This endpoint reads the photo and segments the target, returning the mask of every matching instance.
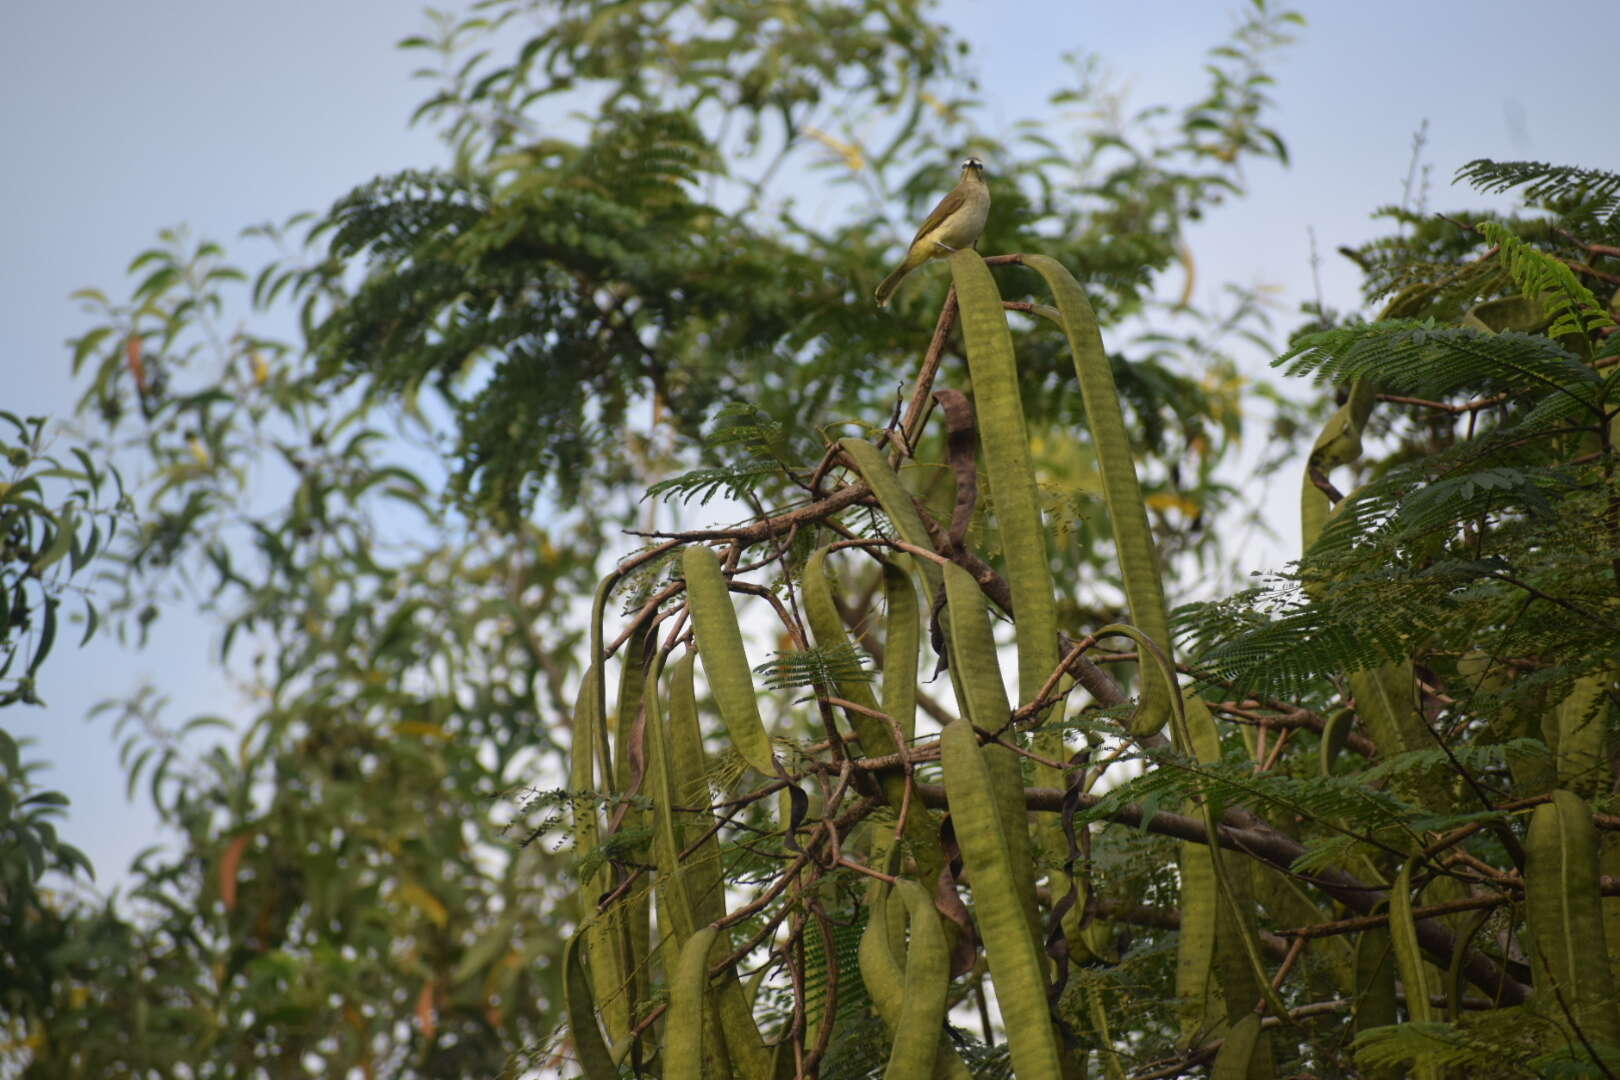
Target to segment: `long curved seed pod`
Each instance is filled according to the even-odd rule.
[[[1246,881],[1239,882],[1220,847],[1212,843],[1206,847],[1219,898],[1215,930],[1217,964],[1221,969],[1221,996],[1225,997],[1228,1017],[1256,997],[1263,997],[1275,1017],[1287,1017],[1288,1009],[1274,987],[1260,950],[1260,939],[1254,928],[1254,911]],[[1220,760],[1220,737],[1208,705],[1194,693],[1183,695],[1176,690],[1170,701],[1170,723],[1178,746],[1185,746],[1202,764]],[[1176,685],[1168,657],[1152,648],[1149,638],[1135,627],[1114,623],[1097,631],[1098,638],[1115,633],[1132,638],[1143,657],[1151,657],[1168,687]],[[1220,816],[1210,798],[1199,798],[1196,807],[1210,837],[1220,836]],[[1260,1055],[1256,1060],[1270,1069],[1270,1040],[1260,1035]],[[1216,900],[1193,898],[1194,908]],[[1229,963],[1220,963],[1221,954],[1234,954]],[[1183,911],[1188,897],[1183,891]]]
[[[601,677],[599,665],[593,664],[587,669],[578,693],[573,718],[570,754],[570,790],[575,798],[572,810],[576,860],[583,862],[596,850],[601,825],[594,798],[597,788],[594,775],[596,731],[601,725],[600,716],[596,713],[597,687]],[[581,883],[579,917],[582,923],[595,914],[593,891],[599,892],[599,874],[593,874],[590,879]]]
[[[983,595],[970,574],[955,564],[941,566],[946,592],[947,639],[951,650],[952,673],[957,674],[960,662],[965,702],[972,722],[983,730],[995,732],[1003,728],[1011,713],[997,658],[997,652]]]
[[[1387,924],[1363,930],[1357,937],[1355,959],[1355,982],[1353,1012],[1353,1025],[1358,1032],[1371,1028],[1391,1025],[1397,1022],[1396,967],[1391,935]]]
[[[602,792],[610,788],[613,776],[610,745],[610,734],[606,720],[606,679],[602,669],[607,659],[604,653],[604,620],[606,604],[613,589],[622,576],[617,569],[600,580],[593,595],[591,619],[591,665],[598,670],[594,686],[593,714],[597,719],[597,728],[595,733],[596,763],[603,785]]]
[[[1396,962],[1390,930],[1388,924],[1366,929],[1358,935],[1355,948],[1352,1023],[1357,1034],[1376,1028],[1394,1025],[1398,1022],[1397,1007]],[[1397,1067],[1383,1066],[1366,1069],[1369,1080],[1394,1080],[1402,1074]],[[1375,914],[1388,910],[1387,902],[1373,909]]]
[[[1462,973],[1462,969],[1477,934],[1493,917],[1493,910],[1486,908],[1461,918],[1462,926],[1455,931],[1455,947],[1445,974],[1445,986],[1448,1022],[1456,1023],[1461,1019],[1466,982]],[[1459,888],[1467,888],[1458,883]]]
[[[664,1022],[663,1073],[665,1080],[703,1080],[704,1064],[702,1045],[703,1018],[708,990],[707,970],[709,951],[719,937],[718,929],[711,926],[696,931],[682,947],[669,981],[669,1008]]]
[[[1413,665],[1408,661],[1350,673],[1347,677],[1355,702],[1357,712],[1384,756],[1392,756],[1402,752],[1432,749],[1435,744],[1418,709]],[[1448,809],[1452,801],[1443,769],[1431,768],[1396,781],[1403,796],[1436,812]]]
[[[688,651],[675,664],[670,688],[669,723],[672,769],[676,784],[672,797],[684,806],[707,805],[708,793],[704,777],[705,761],[694,691],[695,653]],[[770,1075],[772,1055],[758,1031],[748,994],[733,970],[717,977],[714,1000],[727,1054],[736,1065],[740,1076]],[[726,916],[725,891],[718,838],[710,834],[679,867],[685,893],[694,915],[694,927],[717,922]]]
[[[1607,692],[1609,673],[1603,672],[1578,679],[1571,690],[1557,706],[1556,761],[1559,787],[1585,797],[1593,797],[1613,783],[1606,748],[1610,707]]]
[[[614,1046],[627,1049],[634,984],[629,958],[628,930],[623,911],[597,914],[594,901],[612,885],[611,872],[605,865],[582,884],[582,897],[590,906],[582,914],[590,960],[589,973],[604,1023]],[[578,781],[577,791],[589,791],[608,798],[620,791],[616,779],[607,710],[603,622],[607,601],[622,575],[617,569],[600,579],[593,595],[591,618],[591,665],[581,689],[580,708],[576,713],[576,756],[570,781]],[[592,761],[579,760],[577,753],[585,746]]]
[[[883,1023],[897,1037],[906,1002],[906,972],[897,955],[896,935],[886,916],[891,887],[880,883],[874,892],[869,908],[869,919],[858,948],[858,959],[861,978]],[[935,1045],[929,1060],[938,1070],[924,1075],[949,1080],[971,1080],[971,1074],[944,1030],[941,1022],[935,1025]]]
[[[620,673],[618,694],[615,702],[613,763],[614,767],[613,791],[623,794],[634,794],[644,782],[645,761],[636,759],[643,749],[639,744],[634,747],[636,754],[631,752],[637,714],[642,705],[642,692],[648,676],[648,648],[652,640],[652,627],[649,619],[636,626],[620,652]]]
[[[710,548],[694,544],[683,551],[682,566],[696,642],[708,682],[734,746],[748,764],[769,777],[779,772],[758,708],[757,695],[736,615],[718,559]]]
[[[669,921],[664,928],[674,949],[678,951],[697,926],[694,906],[690,899],[679,854],[683,847],[683,831],[675,794],[683,786],[674,769],[672,739],[663,717],[656,676],[647,679],[643,694],[648,782],[645,789],[653,802],[653,850],[657,873],[657,888],[661,898],[660,915]]]
[[[1308,550],[1316,542],[1332,510],[1327,495],[1315,482],[1315,476],[1324,476],[1334,468],[1355,461],[1362,452],[1361,433],[1376,402],[1377,387],[1369,380],[1361,379],[1351,383],[1347,400],[1328,421],[1312,448],[1302,480],[1301,512],[1302,550]],[[1379,316],[1380,320],[1414,317],[1425,308],[1439,289],[1432,283],[1423,282],[1408,287],[1394,296]]]
[[[1413,862],[1409,860],[1403,867],[1390,891],[1389,912],[1389,925],[1397,968],[1405,993],[1409,1020],[1414,1023],[1426,1023],[1435,1020],[1431,999],[1435,989],[1418,939],[1411,901],[1411,877]],[[1413,1064],[1413,1075],[1419,1080],[1441,1080],[1443,1071],[1431,1062],[1420,1061]]]
[[[1327,421],[1312,448],[1302,480],[1301,507],[1302,549],[1308,551],[1321,534],[1332,509],[1327,494],[1317,486],[1316,478],[1325,475],[1335,467],[1351,463],[1359,458],[1362,450],[1361,433],[1376,402],[1376,387],[1368,380],[1357,380],[1351,387],[1348,399]]]
[[[868,904],[868,921],[858,948],[858,961],[862,979],[881,1019],[892,1028],[897,1021],[903,1000],[903,967],[895,957],[886,912],[886,904],[891,888],[887,883],[876,882]]]
[[[829,580],[830,568],[827,564],[828,547],[822,547],[814,551],[806,563],[801,579],[804,610],[816,646],[822,651],[854,649],[835,603]],[[846,711],[850,724],[860,736],[863,755],[880,756],[894,753],[897,749],[893,735],[887,724],[867,712],[852,708]],[[837,680],[837,693],[843,698],[873,712],[878,711],[878,703],[865,679],[844,678]]]
[[[1010,712],[984,597],[973,577],[960,567],[950,563],[942,567],[946,596],[947,639],[951,657],[950,674],[972,725],[988,732],[999,731],[1007,722]],[[980,755],[994,780],[991,791],[996,804],[1020,910],[1024,913],[1027,933],[1044,961],[1033,864],[1020,758],[1005,746],[990,746]]]
[[[1020,702],[1033,702],[1058,662],[1056,613],[1053,586],[1010,333],[995,280],[981,257],[971,249],[960,250],[949,259],[957,294],[983,454],[1018,629],[1017,640]]]
[[[969,720],[959,719],[947,725],[940,738],[945,785],[956,836],[973,888],[976,914],[1007,1033],[1015,1075],[1022,1080],[1057,1080],[1062,1075],[1058,1038],[1048,1009],[1042,961],[1024,913],[1004,835],[1022,826],[1022,816],[1011,828],[1001,819],[991,774]]]
[[[893,720],[907,741],[914,737],[918,693],[917,672],[920,655],[920,615],[918,599],[911,577],[896,559],[883,562],[883,583],[887,612],[882,697],[882,710]]]
[[[981,447],[1014,610],[1017,614],[1018,699],[1022,705],[1035,701],[1058,664],[1057,622],[1054,590],[1011,337],[996,282],[980,255],[968,248],[951,256],[950,263],[957,293]],[[1032,826],[1043,848],[1054,855],[1067,849],[1061,824],[1056,818],[1043,816]],[[1045,757],[1059,761],[1065,755],[1062,731],[1052,728],[1036,735],[1036,749]],[[1037,764],[1035,779],[1038,786],[1062,788],[1066,782],[1060,770]],[[1070,882],[1063,872],[1054,869],[1047,877],[1052,896],[1061,897],[1070,892]]]
[[[1526,915],[1533,940],[1536,998],[1542,998],[1542,1011],[1563,1026],[1575,1022],[1586,1042],[1611,1048],[1620,1047],[1620,1012],[1616,1008],[1607,942],[1605,938],[1598,875],[1598,843],[1590,809],[1580,797],[1569,791],[1555,790],[1550,801],[1535,808],[1527,836],[1525,869]]]
[[[1215,1057],[1210,1074],[1212,1080],[1247,1080],[1260,1048],[1261,1018],[1257,1013],[1251,1011],[1238,1020],[1227,1032],[1223,1045]]]
[[[1215,860],[1220,857],[1217,847],[1185,841],[1179,845],[1181,927],[1177,957],[1177,995],[1181,1005],[1181,1037],[1188,1042],[1224,1025],[1230,1008],[1243,1008],[1242,996],[1228,994],[1217,958],[1229,955],[1232,949],[1217,946],[1222,938],[1229,938],[1233,930],[1232,919],[1222,911],[1220,882],[1216,875]],[[1191,746],[1184,750],[1200,761],[1219,760],[1219,739],[1212,723],[1191,736]],[[1180,732],[1173,732],[1179,745],[1181,738]]]
[[[1023,262],[1044,277],[1062,317],[1102,477],[1105,500],[1113,529],[1120,569],[1133,623],[1142,629],[1167,657],[1172,654],[1168,614],[1163,592],[1159,561],[1136,471],[1130,442],[1111,369],[1094,312],[1083,290],[1065,267],[1047,256],[1026,256]],[[1173,680],[1157,695],[1144,694],[1144,705],[1131,720],[1131,733],[1140,737],[1157,732],[1169,718],[1167,688],[1174,685]],[[1140,666],[1144,682],[1162,677],[1153,665]]]
[[[643,695],[646,720],[647,790],[653,801],[654,832],[653,847],[657,872],[656,883],[665,962],[670,964],[700,923],[689,885],[694,874],[678,857],[685,843],[677,793],[690,784],[675,768],[673,740],[661,708],[658,676],[663,665],[659,663],[647,681]],[[714,1057],[726,1056],[722,1076],[730,1072],[729,1057],[717,1009],[705,1012],[706,1037],[712,1042]],[[727,989],[735,989],[735,974],[728,972],[714,992],[718,1004]]]
[[[586,1080],[616,1080],[618,1072],[609,1049],[597,1025],[591,985],[579,955],[582,935],[577,934],[567,940],[564,950],[564,1006],[576,1055]]]
[[[1287,1016],[1287,1009],[1270,980],[1253,923],[1247,883],[1236,881],[1217,844],[1183,843],[1181,851],[1181,937],[1177,965],[1177,992],[1183,1003],[1181,1019],[1183,1038],[1190,1038],[1223,1022],[1247,1003],[1263,997],[1275,1016]],[[1208,706],[1195,694],[1176,691],[1167,705],[1175,744],[1203,764],[1220,760],[1219,736]],[[1117,634],[1134,640],[1145,665],[1157,668],[1161,677],[1155,681],[1144,680],[1144,695],[1176,684],[1167,658],[1139,627],[1112,623],[1094,632],[1098,639]],[[1217,810],[1209,799],[1197,799],[1195,805],[1212,840],[1220,833]],[[1210,980],[1218,972],[1219,988]],[[1268,1047],[1262,1060],[1271,1061]]]
[[[885,1080],[932,1080],[945,1017],[949,984],[949,958],[945,935],[930,895],[916,882],[902,879],[896,887],[896,895],[903,901],[909,916],[909,930],[904,978],[903,1001],[894,1031],[890,1059],[884,1074]]]
[[[1361,434],[1376,403],[1377,386],[1364,378],[1351,384],[1348,399],[1328,420],[1312,448],[1301,483],[1302,550],[1309,552],[1332,516],[1353,502],[1353,497],[1344,499],[1335,508],[1317,482],[1334,468],[1355,462],[1362,454]],[[1430,748],[1433,743],[1415,706],[1411,663],[1398,663],[1347,675],[1363,723],[1384,755]],[[1431,809],[1440,810],[1450,801],[1439,771],[1433,770],[1403,782],[1405,796]],[[1397,317],[1411,306],[1426,303],[1430,292],[1413,292],[1395,297],[1382,317]]]
[[[671,676],[668,717],[671,754],[671,770],[677,782],[670,798],[678,807],[707,806],[708,791],[705,777],[707,764],[703,747],[694,687],[696,653],[687,650],[677,662]],[[718,921],[726,914],[718,837],[710,834],[685,861],[683,869],[696,926]]]
[[[1181,913],[1176,960],[1175,983],[1180,1035],[1183,1043],[1189,1045],[1223,1023],[1227,1013],[1215,965],[1219,912],[1219,887],[1215,877],[1210,850],[1206,845],[1184,842],[1179,847],[1178,877]]]
[[[932,549],[927,531],[912,499],[882,453],[870,443],[854,437],[840,439],[838,445],[853,462],[865,482],[870,486],[882,509],[904,542],[926,550]],[[930,595],[937,591],[940,583],[939,568],[931,560],[917,559],[915,568],[922,574]]]
[[[1319,770],[1323,776],[1332,776],[1335,761],[1345,746],[1354,724],[1355,713],[1348,709],[1339,709],[1330,716],[1324,724],[1319,745]]]
[[[648,670],[654,658],[647,653],[654,641],[650,619],[637,625],[621,651],[620,690],[615,704],[614,749],[615,778],[612,791],[625,795],[643,795],[647,786],[644,706],[644,688],[657,677]],[[625,984],[629,1013],[635,1016],[650,992],[649,969],[645,962],[651,952],[651,892],[646,888],[637,888],[622,896],[605,915],[621,948],[629,978]],[[630,803],[622,803],[610,817],[610,828],[619,829],[647,826],[648,812]]]
[[[1242,1018],[1254,1001],[1265,998],[1276,1016],[1286,1016],[1286,1008],[1271,986],[1254,921],[1254,901],[1251,877],[1252,864],[1231,857],[1214,844],[1205,845],[1218,891],[1206,901],[1216,908],[1216,969],[1221,979],[1221,993],[1229,1022]],[[1206,703],[1192,691],[1180,697],[1180,712],[1174,712],[1172,721],[1184,729],[1178,740],[1191,747],[1201,765],[1220,761],[1219,733]],[[1270,1076],[1270,1036],[1257,1035],[1259,1048],[1255,1054],[1255,1076]],[[1218,827],[1219,810],[1210,799],[1200,799],[1196,805],[1212,837]],[[1193,898],[1195,908],[1204,900]]]
[[[1105,1080],[1128,1080],[1119,1053],[1114,1047],[1101,990],[1094,985],[1084,989],[1091,1024],[1096,1037],[1098,1058],[1103,1067]]]
[[[853,647],[835,604],[829,583],[826,559],[829,549],[824,547],[811,554],[802,575],[802,596],[806,618],[818,648]],[[943,861],[935,819],[929,811],[913,806],[906,820],[906,832],[912,841],[925,875],[937,875]],[[890,724],[860,709],[847,709],[848,720],[860,737],[863,755],[876,757],[892,754],[898,750]],[[878,773],[879,783],[889,804],[898,809],[905,801],[906,777],[899,766]],[[856,705],[875,712],[879,706],[867,683],[847,678],[838,682],[838,694]],[[911,601],[910,692],[913,712],[915,707],[916,657],[919,635],[916,625],[915,595],[902,570],[894,570]],[[890,620],[907,618],[905,612],[890,611]],[[892,674],[897,683],[906,679],[904,671],[896,671]],[[899,642],[902,653],[907,646]]]
[[[612,1038],[623,1039],[630,1030],[630,1013],[624,989],[630,979],[615,916],[599,916],[596,900],[611,887],[610,868],[603,862],[579,884],[579,918],[590,956],[589,973],[595,1000],[600,1003],[604,1021]],[[606,752],[606,724],[601,711],[601,664],[593,664],[586,672],[575,707],[570,767],[570,787],[576,798],[573,815],[577,858],[583,862],[598,847],[601,825],[594,795],[612,795],[612,784],[598,784],[594,771],[599,754]]]

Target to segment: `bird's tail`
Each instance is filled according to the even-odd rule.
[[[879,284],[875,291],[874,296],[877,306],[882,307],[887,306],[893,293],[903,279],[913,271],[918,264],[913,262],[909,256]]]

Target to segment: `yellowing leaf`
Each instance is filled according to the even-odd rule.
[[[405,882],[400,889],[401,898],[410,906],[420,911],[437,927],[441,929],[447,925],[448,913],[443,903],[427,890],[414,882]]]
[[[418,996],[415,1013],[416,1018],[426,1040],[432,1040],[436,1032],[436,1016],[434,1008],[434,985],[431,979],[424,983]]]
[[[227,911],[233,910],[236,904],[239,865],[242,856],[252,838],[252,833],[241,833],[229,842],[221,856],[218,869],[219,887],[221,899]]]
[[[1195,517],[1201,512],[1196,503],[1177,493],[1169,492],[1161,492],[1145,496],[1144,501],[1147,506],[1153,509],[1161,511],[1177,510],[1189,518]]]
[[[828,133],[812,127],[805,127],[802,132],[808,137],[822,144],[842,159],[846,167],[855,172],[863,170],[866,166],[863,153],[858,145],[837,138]]]
[[[143,360],[142,339],[132,334],[126,341],[126,363],[134,381],[138,392],[144,396],[148,388],[148,382]]]
[[[396,734],[417,736],[421,738],[436,739],[445,739],[449,737],[440,724],[422,721],[402,721],[394,725],[394,730]]]

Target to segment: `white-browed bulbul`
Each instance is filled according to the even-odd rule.
[[[961,177],[955,188],[944,197],[923,222],[900,265],[875,290],[876,304],[886,307],[892,294],[903,279],[919,266],[932,259],[946,256],[976,243],[987,221],[990,204],[990,194],[984,178],[982,161],[970,157],[962,163]]]

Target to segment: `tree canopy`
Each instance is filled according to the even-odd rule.
[[[174,230],[132,261],[129,298],[83,291],[92,324],[74,344],[86,445],[49,458],[38,427],[18,418],[0,510],[0,665],[23,664],[0,706],[21,708],[85,566],[101,570],[85,614],[144,638],[172,605],[200,595],[221,624],[220,657],[253,689],[252,715],[165,722],[155,695],[108,704],[129,770],[181,844],[137,859],[127,898],[71,902],[41,888],[45,871],[82,872],[14,740],[0,731],[6,1032],[22,1075],[953,1076],[1611,1075],[1620,1055],[1610,944],[1620,932],[1613,794],[1620,502],[1614,474],[1616,175],[1573,167],[1474,161],[1459,180],[1523,197],[1519,214],[1390,212],[1392,235],[1355,251],[1375,318],[1310,309],[1277,366],[1323,389],[1270,395],[1268,465],[1298,471],[1305,550],[1258,586],[1187,598],[1192,576],[1218,580],[1242,497],[1216,471],[1256,412],[1231,351],[1266,341],[1258,305],[1210,312],[1164,296],[1190,221],[1243,194],[1243,163],[1287,156],[1269,118],[1267,62],[1301,20],[1261,2],[1211,52],[1203,96],[1069,129],[1041,115],[986,133],[965,47],[920,3],[494,2],[401,43],[431,59],[419,117],[446,135],[447,162],[362,183],[325,211],[247,231],[281,253],[247,271],[219,244]],[[869,293],[965,152],[991,161],[994,208],[985,237],[875,311]],[[842,216],[804,215],[799,175],[841,193]],[[292,306],[302,318],[295,341],[254,332],[252,315]],[[1098,102],[1094,65],[1079,59],[1059,105]],[[191,732],[228,739],[198,755]]]

